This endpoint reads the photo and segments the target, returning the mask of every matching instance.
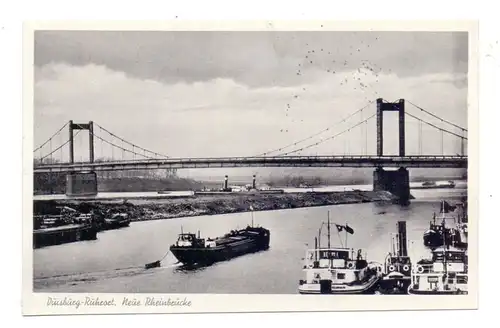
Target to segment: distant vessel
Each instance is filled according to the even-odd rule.
[[[412,189],[429,189],[448,188],[455,188],[456,185],[455,182],[450,180],[451,181],[443,182],[426,181],[417,186],[414,186],[410,188]]]
[[[324,224],[324,221],[320,227],[318,237],[315,238],[315,249],[307,249],[304,261],[304,271],[306,276],[306,280],[300,280],[298,290],[300,294],[353,294],[372,293],[376,287],[382,275],[382,267],[366,262],[366,255],[364,259],[360,248],[357,252],[351,248],[347,248],[347,235],[355,233],[353,229],[347,225],[334,224],[339,233],[344,230],[346,233],[345,247],[330,247],[330,221],[328,215],[328,222],[326,223],[328,230],[328,245],[325,249],[321,245],[321,231]]]
[[[406,231],[406,221],[398,221],[398,233],[391,237],[392,244],[391,247],[391,251],[386,257],[384,265],[384,276],[380,282],[378,291],[383,294],[406,294],[411,281],[411,260],[408,254]]]
[[[417,262],[415,266],[412,270],[411,279],[411,283],[408,289],[408,293],[412,295],[443,295],[464,294],[468,294],[468,258],[465,250],[459,249],[450,246],[446,246],[432,250],[432,259],[423,259]]]
[[[127,213],[113,213],[104,218],[104,222],[103,229],[116,229],[120,228],[127,227],[130,225],[131,221]]]
[[[431,248],[436,248],[442,246],[467,247],[467,223],[462,221],[466,218],[460,215],[456,216],[450,213],[456,210],[457,206],[453,206],[442,200],[440,210],[441,216],[437,219],[435,212],[432,220],[429,225],[429,229],[424,233],[423,238],[424,245]]]
[[[224,261],[239,256],[268,249],[270,241],[270,231],[262,227],[254,227],[252,219],[252,226],[248,225],[245,229],[233,230],[225,235],[214,239],[210,238],[205,239],[201,238],[199,231],[197,236],[193,233],[185,233],[181,232],[178,236],[178,240],[169,248],[173,255],[182,263],[188,265],[209,265],[220,261]]]

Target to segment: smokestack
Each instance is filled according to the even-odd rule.
[[[399,256],[408,256],[407,244],[406,227],[406,221],[398,221],[398,250]]]
[[[256,175],[253,175],[252,188],[255,189],[256,189]]]
[[[228,188],[228,177],[229,176],[225,175],[224,184],[224,190],[227,190]]]

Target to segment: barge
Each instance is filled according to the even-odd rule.
[[[236,257],[268,249],[270,241],[270,231],[262,227],[247,226],[246,228],[238,230],[233,230],[221,237],[204,239],[200,237],[200,232],[197,236],[193,233],[180,233],[175,244],[171,245],[170,250],[177,260],[185,265],[210,265],[217,262],[229,260]]]
[[[33,231],[33,248],[39,248],[49,246],[86,240],[93,240],[97,239],[97,234],[98,230],[96,226],[92,224],[72,224],[68,225],[37,229]]]

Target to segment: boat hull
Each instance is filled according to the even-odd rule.
[[[236,257],[265,250],[269,248],[269,238],[255,238],[219,246],[211,248],[195,248],[187,247],[171,246],[170,250],[177,260],[186,265],[209,265],[217,262],[226,261]]]
[[[451,290],[453,291],[445,290],[441,290],[437,291],[431,290],[416,290],[411,287],[413,286],[409,286],[408,290],[408,294],[411,295],[466,295],[468,294],[467,290]]]
[[[346,284],[331,284],[331,290],[329,291],[322,290],[321,283],[312,284],[308,283],[301,284],[298,289],[299,293],[304,295],[333,294],[373,294],[375,291],[381,279],[381,275],[373,274],[368,280],[363,283],[350,285]]]
[[[109,230],[122,228],[127,227],[129,226],[131,221],[130,219],[125,219],[127,220],[106,220],[103,226],[103,230]]]
[[[378,285],[377,292],[381,294],[408,294],[408,288],[411,283],[411,277],[397,278],[391,278],[385,277],[380,280]]]
[[[39,229],[33,231],[33,248],[38,248],[69,243],[80,241],[89,240],[93,240],[97,239],[97,233],[98,229],[94,226],[90,225],[74,225],[65,227],[66,226],[55,228]]]

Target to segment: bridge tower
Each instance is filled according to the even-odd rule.
[[[66,176],[66,194],[69,196],[89,196],[97,194],[97,176],[95,172],[91,171],[89,172],[69,172]],[[94,145],[93,122],[81,124],[77,124],[70,120],[68,125],[69,127],[69,163],[74,164],[74,130],[89,130],[89,162],[94,163]]]
[[[402,167],[397,170],[386,170],[382,167],[377,167],[374,172],[373,181],[373,190],[378,191],[382,190],[390,192],[399,197],[400,203],[405,205],[409,203],[410,196],[409,173],[407,169]],[[385,111],[398,111],[399,133],[398,137],[399,141],[399,156],[405,156],[405,103],[404,99],[400,99],[398,102],[392,103],[385,102],[380,97],[377,101],[376,123],[377,129],[377,156],[384,156],[383,151],[383,115]]]

